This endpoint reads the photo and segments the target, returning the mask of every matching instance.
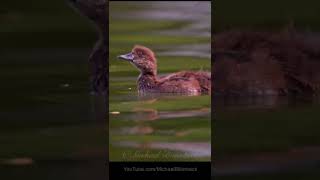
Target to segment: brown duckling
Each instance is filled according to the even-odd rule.
[[[192,95],[211,94],[211,72],[200,71],[196,72],[192,71],[182,71],[170,74],[166,76],[158,77],[157,74],[157,60],[153,51],[146,47],[136,45],[130,53],[123,55],[118,56],[118,58],[124,60],[128,61],[141,71],[137,81],[139,94],[154,93],[174,93]]]

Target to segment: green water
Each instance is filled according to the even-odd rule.
[[[209,3],[186,2],[172,2],[168,8],[168,3],[157,2],[153,3],[140,2],[138,3],[110,2],[110,46],[109,67],[110,73],[109,108],[110,131],[109,135],[110,143],[110,161],[210,161],[211,156],[211,97],[207,95],[194,97],[190,96],[172,96],[166,95],[143,98],[137,96],[137,87],[136,82],[139,72],[129,63],[117,60],[116,56],[129,52],[137,44],[146,46],[155,51],[158,61],[158,73],[165,74],[185,70],[210,70],[211,63],[210,58],[210,10]],[[191,18],[190,11],[202,9]]]

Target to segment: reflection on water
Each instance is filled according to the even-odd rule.
[[[176,118],[183,118],[178,121],[184,121],[183,117],[184,118],[189,117],[203,117],[210,118],[211,113],[211,109],[207,108],[196,109],[188,110],[166,111],[159,111],[155,109],[149,108],[141,108],[137,107],[133,108],[133,112],[128,114],[122,115],[117,115],[119,119],[123,119],[130,120],[137,122],[137,125],[130,127],[125,126],[118,129],[113,129],[113,133],[117,134],[126,135],[151,135],[156,132],[157,134],[174,137],[181,137],[186,136],[192,133],[194,129],[175,130],[174,128],[168,129],[157,129],[149,125],[142,123],[145,121],[153,121],[157,120],[162,121],[164,120],[171,121],[173,126],[177,120]],[[185,153],[193,157],[210,157],[211,147],[211,143],[209,142],[204,143],[198,142],[177,142],[173,143],[161,142],[156,142],[140,143],[134,142],[121,141],[117,142],[114,142],[114,144],[126,147],[140,148],[147,149],[161,149],[177,151]],[[156,99],[152,99],[148,101],[143,101],[146,103],[151,104],[156,102]]]
[[[211,114],[210,107],[203,107],[198,109],[182,110],[158,110],[157,106],[162,103],[166,106],[171,106],[170,102],[180,104],[181,96],[163,96],[165,97],[155,99],[155,98],[141,100],[135,101],[138,105],[132,107],[129,112],[112,113],[109,115],[111,123],[110,130],[111,146],[116,147],[124,147],[131,148],[133,152],[140,149],[144,151],[151,150],[159,151],[166,150],[172,151],[176,154],[173,158],[175,157],[179,159],[189,158],[195,160],[199,158],[205,158],[206,160],[210,160],[211,153],[211,126],[210,128]],[[112,150],[110,159],[125,160],[115,155],[113,155]],[[188,108],[187,103],[184,107]],[[196,100],[198,97],[192,97]],[[119,123],[121,125],[112,125]],[[200,135],[200,139],[196,137]],[[159,159],[163,161],[167,159]],[[207,96],[209,101],[210,96]]]
[[[153,149],[168,150],[179,151],[184,152],[183,156],[188,157],[194,158],[197,157],[207,157],[211,155],[211,144],[209,143],[202,143],[196,142],[198,143],[188,142],[177,142],[173,143],[157,142],[144,143],[126,142],[119,142],[120,147],[121,146],[128,147],[132,147],[140,149]]]
[[[146,134],[150,134],[154,132],[154,129],[153,128],[149,126],[137,125],[138,126],[131,127],[127,127],[121,128],[120,133],[123,134],[136,134],[141,135]]]
[[[121,116],[120,112],[111,112],[112,115],[117,115],[118,117],[125,118],[128,120],[143,121],[148,121],[165,119],[169,119],[188,117],[195,117],[210,116],[211,112],[211,109],[207,108],[195,109],[191,110],[187,110],[167,111],[157,111],[156,109],[148,108],[150,109],[144,108],[135,108],[133,109],[134,113],[133,113],[122,115]]]

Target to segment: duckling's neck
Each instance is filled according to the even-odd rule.
[[[144,92],[143,91],[152,89],[156,87],[157,77],[156,73],[152,72],[153,73],[149,72],[148,73],[146,72],[141,72],[141,73],[138,78],[138,87],[139,91],[140,91]]]

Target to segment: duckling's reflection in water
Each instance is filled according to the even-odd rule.
[[[133,127],[127,127],[123,128],[120,130],[121,134],[132,135],[144,135],[151,134],[156,130],[153,127],[146,125],[141,124]]]
[[[133,109],[134,114],[133,112],[128,118],[137,121],[152,121],[160,119],[182,118],[185,117],[193,117],[210,116],[211,114],[211,110],[208,106],[208,108],[202,108],[189,110],[185,110],[165,111],[158,111],[157,109],[153,108],[152,108],[137,107]],[[149,99],[142,101],[145,104],[151,104],[155,103],[158,99],[154,98],[153,99]]]
[[[146,93],[148,94],[141,95],[141,94],[136,98],[134,98],[140,102],[138,103],[144,106],[139,106],[135,107],[132,109],[132,113],[124,115],[126,119],[130,120],[141,121],[150,121],[160,119],[164,119],[188,117],[203,116],[210,116],[211,112],[211,111],[210,107],[204,107],[196,109],[186,110],[176,110],[158,111],[158,109],[156,108],[151,107],[153,106],[160,101],[164,102],[166,100],[179,102],[179,100],[183,100],[184,98],[188,96],[193,96],[191,95],[178,95],[174,93]],[[210,99],[209,95],[208,98]],[[150,109],[149,107],[150,104]]]
[[[211,145],[210,143],[200,142],[167,142],[169,143],[163,142],[147,142],[143,143],[131,142],[122,142],[118,143],[120,146],[137,148],[142,150],[151,149],[156,149],[161,150],[157,152],[157,154],[161,154],[162,152],[162,158],[167,158],[169,159],[175,157],[173,156],[178,156],[187,158],[198,157],[207,157],[211,156]],[[181,154],[173,154],[168,151],[177,151],[184,152]],[[145,157],[146,153],[143,153],[144,157]]]
[[[189,110],[171,111],[158,111],[155,109],[148,108],[150,109],[144,108],[136,108],[134,109],[135,113],[134,115],[137,122],[138,121],[151,121],[159,119],[181,118],[184,117],[193,117],[206,116],[210,116],[211,112],[211,109],[209,108],[202,108],[193,110]]]

